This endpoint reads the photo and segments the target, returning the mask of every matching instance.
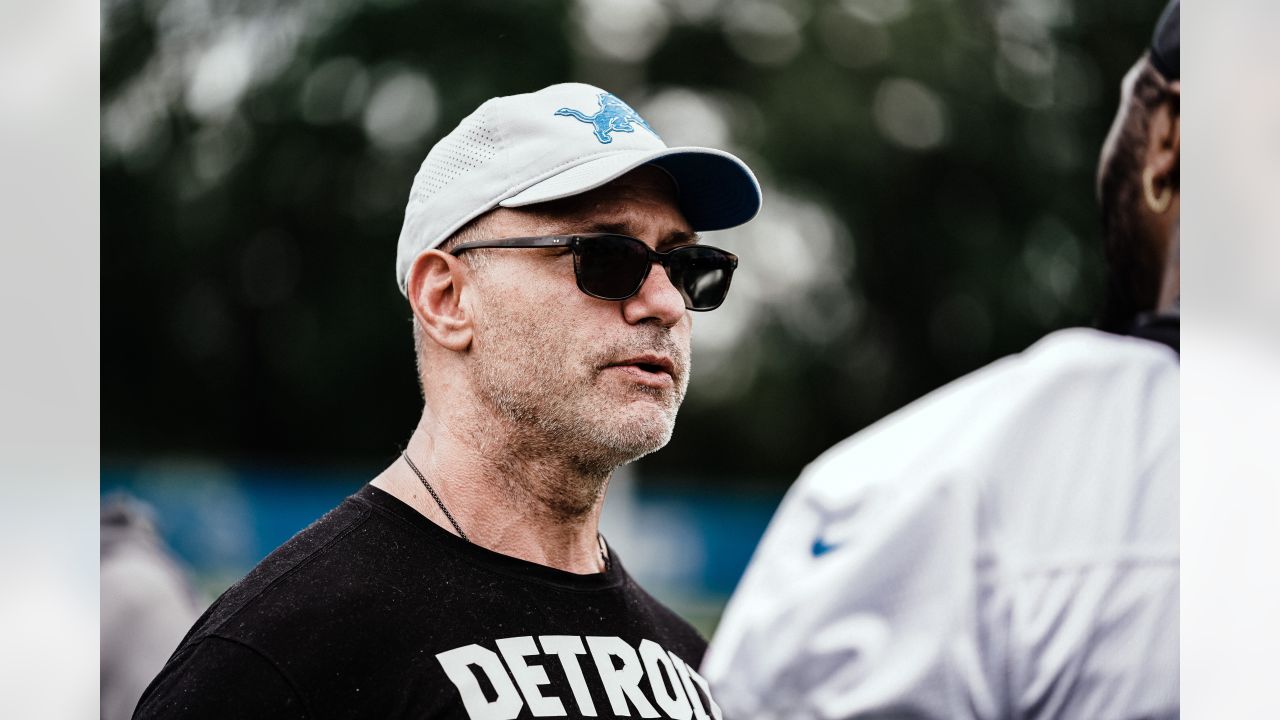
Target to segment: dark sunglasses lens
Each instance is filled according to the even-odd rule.
[[[578,284],[587,293],[607,300],[622,300],[636,292],[646,276],[649,264],[647,248],[642,242],[623,236],[605,236],[599,237],[583,238],[578,245],[575,258]]]
[[[689,246],[672,251],[669,267],[669,275],[673,284],[683,297],[687,308],[693,310],[711,310],[719,306],[725,299],[737,261],[733,255],[715,248],[703,246]]]

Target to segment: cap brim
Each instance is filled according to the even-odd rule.
[[[601,186],[642,165],[653,164],[665,170],[677,184],[677,202],[694,231],[710,231],[731,228],[751,220],[760,210],[762,199],[759,183],[746,164],[730,153],[710,148],[681,147],[650,151],[621,151],[585,161],[538,182],[499,203],[502,207],[520,207],[574,196]]]

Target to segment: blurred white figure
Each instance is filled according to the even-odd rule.
[[[204,604],[193,591],[184,570],[166,549],[151,520],[149,508],[138,501],[124,496],[113,496],[104,502],[101,515],[101,614],[100,683],[102,720],[126,720],[131,717],[142,692],[159,671],[203,609]]]
[[[774,517],[714,637],[702,668],[728,718],[1080,718],[1175,718],[1179,716],[1179,162],[1180,126],[1179,5],[1172,0],[1157,25],[1152,45],[1123,81],[1121,107],[1102,153],[1098,180],[1110,279],[1104,331],[1079,328],[1054,332],[1020,355],[1003,359],[926,397],[828,451],[807,468]]]
[[[1019,356],[1000,361],[922,400],[829,451],[807,468],[774,519],[721,623],[702,668],[728,718],[1155,718],[1178,716],[1178,371],[1175,353],[1153,342],[1077,328],[1053,334]]]

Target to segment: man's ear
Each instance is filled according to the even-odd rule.
[[[471,314],[463,301],[470,277],[466,265],[453,255],[432,248],[418,255],[410,268],[406,282],[407,294],[413,311],[424,333],[439,345],[447,349],[460,352],[469,348],[472,338]]]
[[[1167,85],[1166,90],[1171,99],[1160,104],[1151,114],[1148,136],[1147,158],[1146,165],[1150,167],[1155,183],[1160,187],[1167,187],[1171,185],[1169,175],[1179,166],[1180,142],[1180,81],[1173,81]]]

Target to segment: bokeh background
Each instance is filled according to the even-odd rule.
[[[420,412],[407,305],[393,282],[395,246],[412,177],[430,146],[483,100],[573,79],[603,86],[634,105],[668,143],[709,145],[735,151],[754,168],[765,190],[765,210],[752,224],[707,238],[742,258],[732,294],[720,311],[695,316],[694,376],[670,446],[622,471],[607,504],[604,533],[639,579],[709,633],[781,494],[806,463],[829,446],[953,378],[1026,346],[1053,328],[1092,324],[1101,306],[1101,241],[1092,185],[1097,154],[1115,110],[1120,78],[1145,47],[1162,3],[1157,0],[476,0],[463,3],[392,0],[103,0],[101,50],[101,492],[127,491],[155,505],[159,527],[210,598],[395,458]]]

